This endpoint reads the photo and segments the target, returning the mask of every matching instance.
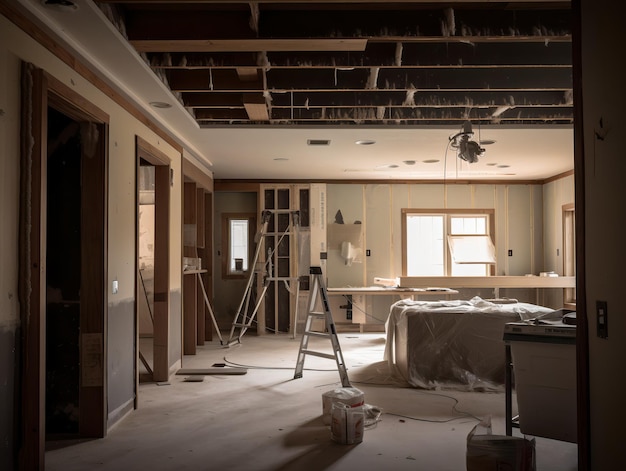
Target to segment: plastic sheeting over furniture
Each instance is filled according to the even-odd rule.
[[[530,319],[554,310],[548,308],[526,303],[499,304],[475,297],[468,301],[460,300],[438,302],[402,300],[392,304],[386,326],[385,358],[394,374],[401,376],[413,387],[428,389],[438,388],[483,391],[498,391],[504,389],[505,369],[505,345],[502,337],[505,323]]]

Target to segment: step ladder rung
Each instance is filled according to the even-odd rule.
[[[334,354],[330,354],[322,352],[315,351],[309,350],[302,350],[302,353],[306,355],[311,355],[320,357],[328,359],[332,359],[334,360],[336,358]]]
[[[309,335],[317,337],[329,338],[332,335],[330,334],[325,332],[311,331],[305,331],[304,333],[305,335]]]

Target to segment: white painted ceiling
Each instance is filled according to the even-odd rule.
[[[74,0],[79,9],[69,12],[44,6],[42,0],[16,0],[87,62],[95,66],[116,89],[172,133],[185,147],[187,156],[208,168],[217,180],[227,179],[276,181],[281,180],[439,180],[443,179],[482,180],[542,180],[573,169],[573,128],[568,125],[553,125],[525,127],[517,125],[473,125],[473,141],[495,141],[485,146],[485,152],[476,163],[470,164],[457,158],[455,149],[449,147],[449,137],[461,130],[455,126],[310,126],[231,126],[200,128],[196,122],[91,0]],[[308,146],[307,140],[330,140],[329,146]],[[173,105],[168,109],[154,109],[150,102],[165,102]],[[357,145],[358,140],[376,141],[371,145]]]

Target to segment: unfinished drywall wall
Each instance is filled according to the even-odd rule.
[[[543,184],[434,184],[387,183],[383,184],[327,184],[327,220],[329,247],[328,266],[328,283],[329,287],[368,286],[373,285],[374,277],[393,278],[400,276],[402,268],[401,231],[401,209],[406,208],[454,208],[465,209],[470,208],[495,209],[495,241],[497,256],[496,275],[537,275],[544,270],[544,237],[555,241],[559,236],[553,233],[557,229],[552,222],[544,217],[544,206],[549,204],[548,213],[553,210],[552,205],[558,205],[560,215],[560,201],[573,200],[572,177],[555,180],[549,185],[559,187],[559,198],[545,201]],[[341,253],[341,247],[335,244],[339,214],[345,225],[358,221],[361,225],[363,257],[355,263],[347,264]],[[498,295],[516,298],[535,303],[545,303],[559,307],[562,302],[562,292],[558,290],[550,297],[537,296],[537,290],[519,289],[501,289]],[[377,298],[371,301],[372,312],[382,312],[394,297]],[[475,296],[492,297],[496,294],[493,290],[470,291],[462,290],[461,297]]]
[[[109,116],[108,139],[107,147],[109,152],[108,181],[109,185],[108,216],[107,306],[104,315],[109,335],[107,342],[107,402],[110,427],[123,415],[134,398],[135,377],[134,314],[136,277],[135,228],[136,199],[135,178],[136,159],[135,155],[136,137],[140,136],[169,158],[173,176],[170,192],[170,322],[173,327],[170,339],[170,360],[174,366],[181,359],[181,341],[180,331],[181,313],[180,293],[182,281],[181,254],[182,195],[181,150],[161,137],[111,99],[109,95],[62,61],[4,17],[0,16],[0,122],[1,188],[2,234],[0,248],[3,262],[0,289],[3,294],[0,301],[0,334],[12,336],[17,328],[17,301],[18,245],[17,241],[19,180],[20,61],[29,62],[49,73]],[[0,386],[0,434],[3,438],[0,447],[0,461],[7,462],[4,455],[5,445],[12,442],[13,397],[3,397],[4,389]],[[13,368],[15,351],[9,356],[0,356],[0,374]],[[15,382],[7,380],[4,384],[12,391]],[[118,291],[113,294],[112,281],[117,281]],[[8,411],[8,420],[4,420],[3,411]]]
[[[564,275],[563,268],[563,215],[562,213],[564,205],[573,204],[575,192],[574,185],[574,174],[548,183],[543,186],[544,211],[543,216],[544,237],[543,238],[543,271],[547,272],[552,271],[560,275]],[[545,298],[545,303],[549,305],[563,303],[563,292],[560,290],[547,290],[544,294]]]
[[[365,238],[364,211],[364,185],[339,185],[327,184],[327,251],[328,255],[327,264],[328,287],[343,286],[364,286],[366,282],[365,275],[364,246],[367,242]],[[354,258],[350,261],[346,257],[345,249],[342,257],[342,243],[349,243],[354,254]]]

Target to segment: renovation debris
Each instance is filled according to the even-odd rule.
[[[184,377],[184,382],[203,382],[204,380],[204,376],[189,376],[185,378]]]
[[[513,471],[536,471],[535,439],[530,440],[525,438],[492,434],[491,423],[491,417],[474,427],[468,435],[467,444],[466,467],[467,471],[482,471],[488,469],[505,469]]]

